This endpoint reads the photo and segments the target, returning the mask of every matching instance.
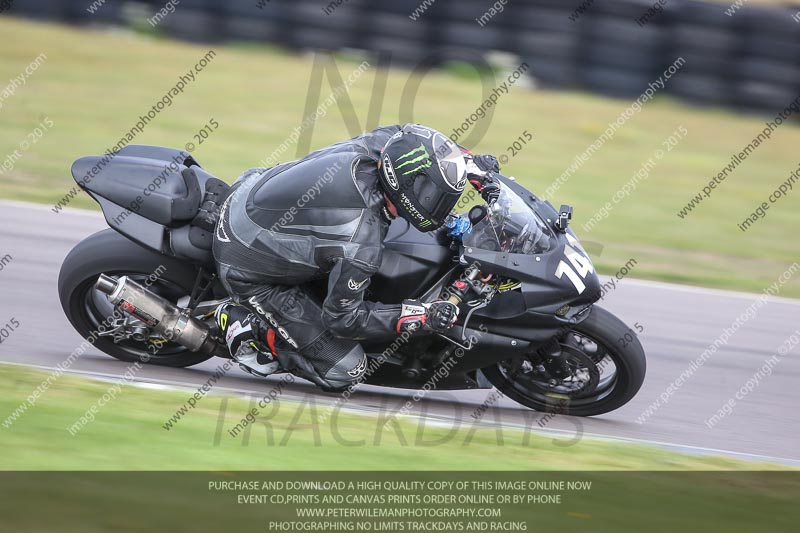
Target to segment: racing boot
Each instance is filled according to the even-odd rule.
[[[267,345],[258,341],[258,333],[263,327],[258,321],[258,317],[243,307],[230,303],[226,303],[219,306],[215,312],[215,321],[222,332],[232,357],[245,372],[261,377],[265,377],[276,372],[280,369],[280,364]]]

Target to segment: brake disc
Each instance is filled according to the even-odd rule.
[[[591,394],[596,388],[600,379],[600,372],[594,360],[588,355],[576,347],[564,344],[560,344],[561,351],[542,356],[541,363],[546,373],[545,380],[538,383],[549,392],[562,393],[574,399]]]

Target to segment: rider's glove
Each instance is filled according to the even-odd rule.
[[[493,179],[493,172],[489,172],[484,176],[481,188],[478,189],[484,201],[490,205],[497,201],[500,195],[500,186],[498,182]]]
[[[485,202],[490,205],[498,199],[500,194],[500,187],[499,180],[495,177],[499,170],[499,164],[497,158],[492,155],[487,154],[468,157],[467,170],[468,180],[481,195]]]
[[[438,332],[443,332],[451,328],[456,322],[459,310],[454,303],[442,300],[429,303],[424,303],[418,300],[408,299],[403,301],[401,315],[397,324],[397,333],[412,332],[423,330]]]
[[[494,155],[488,154],[482,155],[473,155],[473,160],[476,166],[481,170],[485,172],[493,172],[498,173],[500,172],[500,168],[498,160]]]
[[[428,304],[426,328],[432,331],[443,332],[453,327],[457,320],[459,311],[458,306],[451,302],[444,300],[439,300]]]

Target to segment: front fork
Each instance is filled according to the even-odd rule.
[[[458,305],[462,304],[471,290],[475,292],[483,299],[478,304],[470,306],[469,310],[461,323],[462,331],[460,342],[452,338],[440,333],[436,334],[464,350],[469,350],[473,348],[477,342],[467,338],[468,325],[471,317],[474,312],[488,305],[495,292],[488,288],[487,284],[481,281],[481,273],[477,265],[470,265],[458,279],[442,292],[439,299],[444,299],[451,303]]]

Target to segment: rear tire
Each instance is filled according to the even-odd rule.
[[[174,302],[177,295],[190,294],[197,271],[190,265],[140,246],[122,236],[112,229],[106,229],[84,239],[68,254],[61,267],[58,283],[59,298],[63,309],[70,323],[83,338],[89,338],[97,328],[98,317],[94,316],[97,310],[86,303],[94,301],[97,295],[90,294],[99,275],[103,273],[113,276],[130,275],[150,276],[161,267],[165,267],[153,289]],[[143,355],[149,355],[148,363],[172,367],[185,367],[194,365],[209,359],[212,355],[192,352],[174,343],[167,343],[155,353],[149,351],[144,343],[137,349],[134,341],[123,343],[114,343],[110,337],[97,337],[94,344],[97,349],[117,359],[128,362],[144,362]]]
[[[646,361],[644,351],[637,337],[627,325],[605,309],[595,306],[588,317],[573,328],[574,333],[593,339],[599,345],[607,349],[608,354],[613,360],[616,372],[612,388],[594,401],[590,401],[585,398],[559,401],[556,408],[552,399],[543,402],[540,394],[535,393],[519,380],[510,379],[500,363],[481,370],[491,383],[505,395],[523,405],[539,411],[579,416],[591,416],[603,414],[618,409],[632,399],[640,389],[646,375]],[[619,341],[627,335],[633,339],[623,347]]]

